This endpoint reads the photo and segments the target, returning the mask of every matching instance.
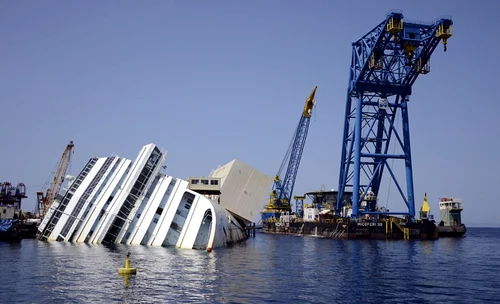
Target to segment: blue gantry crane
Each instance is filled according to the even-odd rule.
[[[430,56],[442,40],[446,52],[447,39],[452,36],[452,17],[443,17],[432,23],[413,22],[404,20],[402,12],[393,11],[387,15],[385,19],[360,39],[352,44],[352,55],[346,105],[338,191],[336,213],[343,214],[346,208],[352,207],[351,219],[356,219],[363,214],[393,214],[408,216],[410,220],[414,220],[415,210],[413,180],[408,113],[408,104],[414,82],[420,74],[427,74],[430,70]],[[404,212],[392,212],[376,206],[383,174],[387,170],[408,209]],[[399,164],[403,164],[406,178],[406,192],[398,179],[394,169]],[[394,151],[389,151],[390,140],[395,140]],[[343,195],[351,190],[353,195],[346,199]],[[401,126],[396,122],[401,119]]]
[[[297,127],[292,138],[291,142],[280,167],[274,178],[274,181],[269,200],[262,212],[262,222],[271,218],[279,219],[281,212],[291,212],[291,206],[290,202],[303,151],[305,145],[312,113],[313,107],[315,103],[315,99],[314,99],[317,87],[315,86],[306,101]],[[280,178],[281,174],[285,167],[287,165],[285,174],[283,179]]]

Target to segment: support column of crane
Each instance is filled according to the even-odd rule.
[[[297,216],[297,217],[302,218],[303,216],[304,200],[306,199],[306,195],[298,196],[297,194],[295,197],[294,195],[295,203],[295,212]]]
[[[55,171],[50,187],[47,190],[45,196],[43,191],[38,191],[37,194],[38,205],[38,209],[42,217],[46,214],[51,205],[56,198],[64,181],[65,175],[69,165],[71,158],[71,153],[74,146],[73,141],[70,141],[63,153]]]
[[[410,220],[414,220],[415,212],[408,112],[408,103],[412,90],[412,86],[419,74],[427,74],[430,70],[430,57],[441,40],[446,51],[447,40],[452,34],[452,17],[444,17],[428,24],[405,21],[401,12],[390,12],[383,21],[352,45],[352,58],[347,96],[339,181],[339,191],[336,206],[336,213],[341,214],[343,208],[352,206],[352,219],[356,220],[361,214],[396,214],[408,216]],[[390,212],[377,207],[377,203],[383,174],[386,168],[408,210],[400,212]],[[405,167],[406,192],[396,177],[394,169],[399,163]],[[398,152],[389,153],[389,145],[394,137]],[[344,199],[344,194],[352,189],[351,199]],[[396,121],[397,116],[402,120],[402,127],[398,128]]]
[[[292,198],[292,194],[301,159],[305,144],[308,132],[310,120],[315,102],[315,95],[317,86],[315,86],[305,103],[302,114],[289,147],[280,167],[275,177],[273,186],[268,203],[262,212],[262,222],[271,218],[279,219],[281,212],[291,212],[291,206],[290,202]],[[287,167],[285,175],[283,179],[280,178],[281,173],[287,163]]]

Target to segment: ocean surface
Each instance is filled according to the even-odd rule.
[[[259,233],[241,245],[229,248],[216,249],[212,252],[156,247],[118,245],[114,246],[75,244],[26,240],[16,244],[0,243],[1,269],[0,303],[7,303],[181,303],[500,303],[500,228],[469,228],[465,236],[459,239],[443,238],[436,241],[400,241],[338,240]],[[127,251],[131,252],[131,263],[138,271],[137,275],[125,278],[118,275],[118,268],[123,267]]]

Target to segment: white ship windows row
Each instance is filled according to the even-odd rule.
[[[199,184],[206,185],[219,185],[219,180],[217,179],[200,179],[202,180],[196,179],[190,179],[190,184],[195,185]]]
[[[54,229],[58,223],[64,212],[67,206],[73,197],[73,195],[83,181],[90,172],[93,167],[98,159],[96,158],[91,158],[87,164],[75,180],[71,184],[60,200],[56,199],[52,204],[49,210],[43,219],[38,228],[37,234],[37,238],[43,240],[47,240],[52,233]]]

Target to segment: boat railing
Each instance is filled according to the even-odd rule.
[[[440,209],[446,209],[450,210],[455,209],[463,209],[463,203],[461,202],[454,201],[451,201],[447,202],[440,202]]]
[[[453,197],[442,197],[444,198],[440,198],[440,203],[449,202],[453,202],[462,203],[462,199]]]

